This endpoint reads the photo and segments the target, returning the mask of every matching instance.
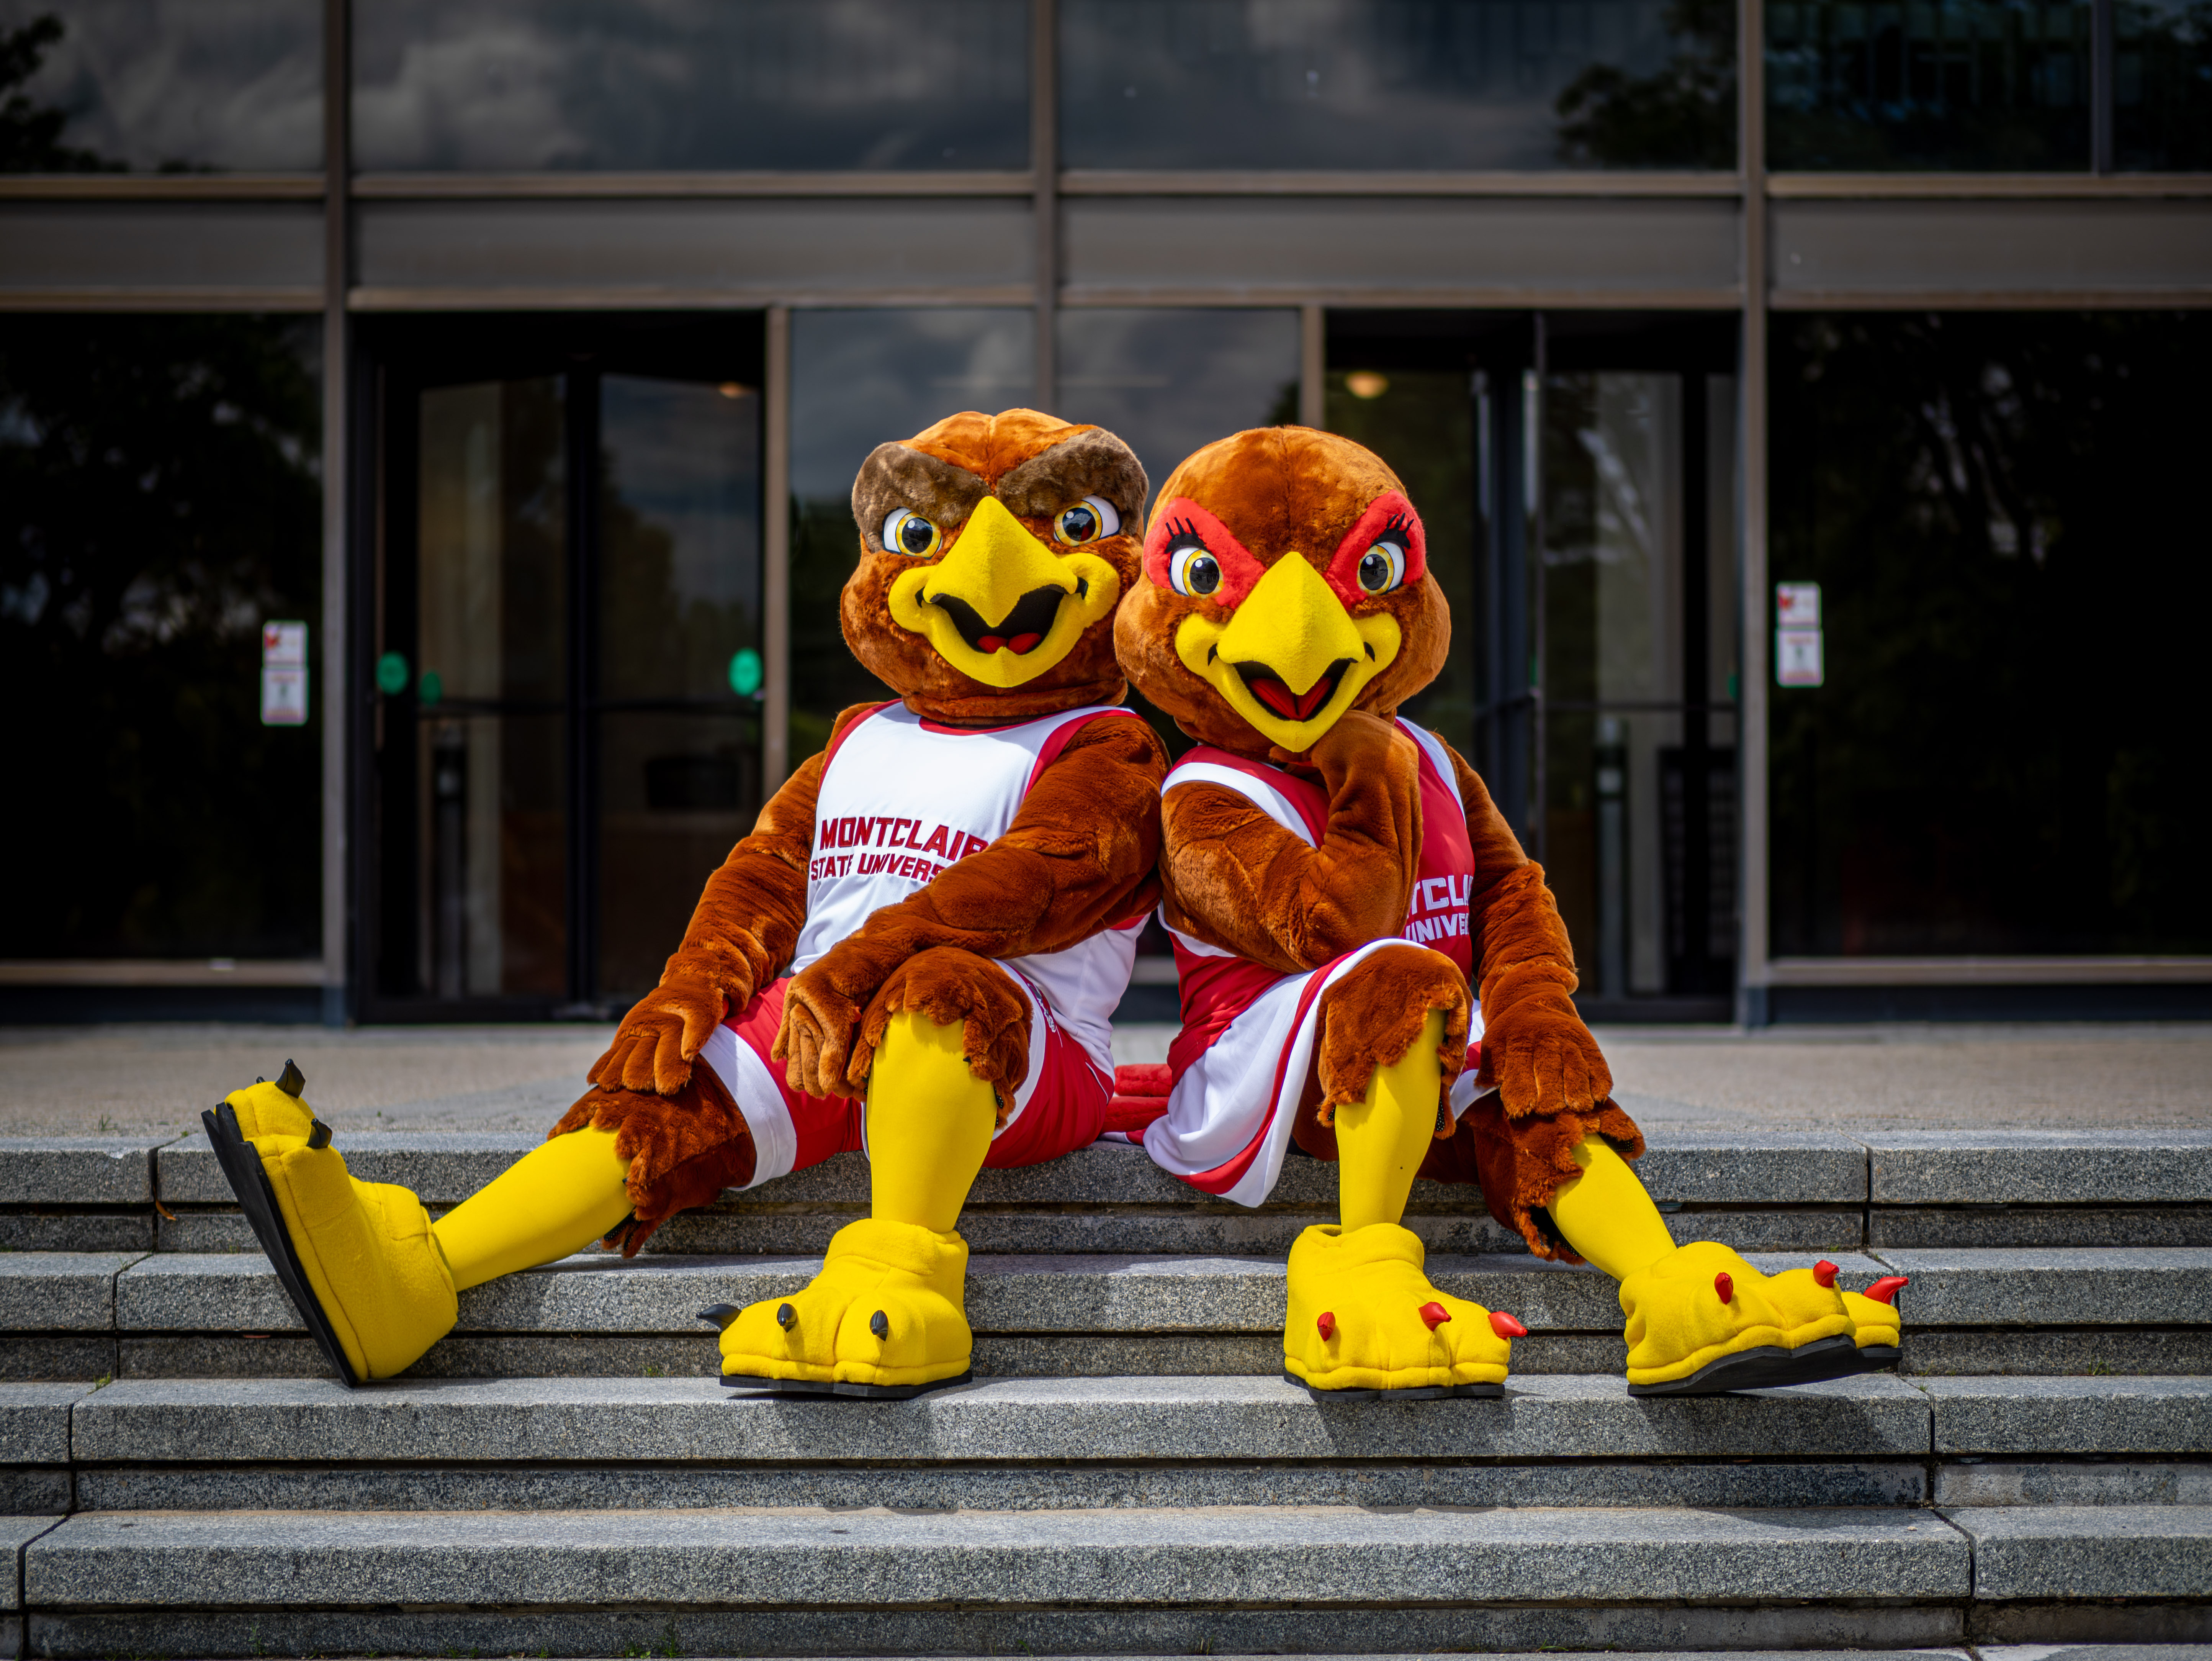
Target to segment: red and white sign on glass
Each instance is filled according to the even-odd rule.
[[[264,725],[303,726],[308,719],[307,624],[297,621],[269,621],[263,624],[260,718]]]

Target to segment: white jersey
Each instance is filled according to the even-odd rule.
[[[995,730],[938,726],[892,703],[856,720],[832,743],[817,794],[806,917],[788,973],[795,976],[857,931],[877,910],[905,899],[960,859],[990,844],[1010,829],[1031,785],[1081,727],[1099,718],[1137,719],[1125,708],[1087,707]],[[1129,983],[1142,916],[1060,951],[1004,960],[1040,993],[1051,1015],[1110,1074],[1110,1019]]]

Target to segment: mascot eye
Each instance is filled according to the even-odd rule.
[[[1053,521],[1054,534],[1060,542],[1068,545],[1080,545],[1119,533],[1120,520],[1115,507],[1100,497],[1091,496],[1061,510]]]
[[[926,557],[938,550],[943,537],[937,525],[905,508],[892,509],[884,522],[881,537],[884,547],[915,558]]]
[[[1405,578],[1407,563],[1404,549],[1395,541],[1382,540],[1372,545],[1362,559],[1358,569],[1358,579],[1362,590],[1378,594],[1389,592],[1399,587]]]
[[[1206,596],[1215,593],[1220,586],[1222,575],[1218,561],[1201,543],[1189,542],[1171,546],[1167,557],[1170,586],[1178,594]]]

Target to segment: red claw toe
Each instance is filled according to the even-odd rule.
[[[1316,1323],[1318,1333],[1324,1342],[1332,1341],[1336,1329],[1336,1320],[1332,1311],[1324,1311],[1317,1318]]]
[[[1864,1295],[1873,1300],[1887,1305],[1893,1304],[1895,1294],[1909,1284],[1909,1277],[1899,1275],[1889,1275],[1877,1280],[1867,1287]]]
[[[1418,1313],[1431,1331],[1451,1319],[1449,1313],[1438,1303],[1431,1302],[1421,1306]]]
[[[1816,1282],[1824,1288],[1832,1288],[1838,1277],[1838,1266],[1831,1261],[1824,1259],[1815,1264],[1812,1271]]]
[[[1514,1317],[1503,1311],[1491,1311],[1488,1318],[1494,1333],[1500,1338],[1510,1340],[1528,1336],[1528,1329]]]
[[[1721,1301],[1725,1305],[1732,1301],[1734,1290],[1732,1278],[1726,1271],[1717,1274],[1715,1280],[1715,1289]]]

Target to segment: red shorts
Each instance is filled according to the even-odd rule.
[[[838,1152],[865,1151],[865,1100],[858,1098],[818,1097],[795,1092],[787,1082],[786,1064],[769,1056],[781,1019],[787,978],[765,987],[744,1009],[725,1020],[702,1051],[742,1110],[756,1145],[756,1165],[750,1187],[819,1164]],[[1008,1122],[997,1131],[984,1162],[987,1167],[1014,1167],[1044,1163],[1097,1140],[1107,1126],[1113,1077],[1057,1022],[1035,988],[1014,970],[1006,970],[1029,999],[1030,1015],[1030,1069],[1012,1098]]]

